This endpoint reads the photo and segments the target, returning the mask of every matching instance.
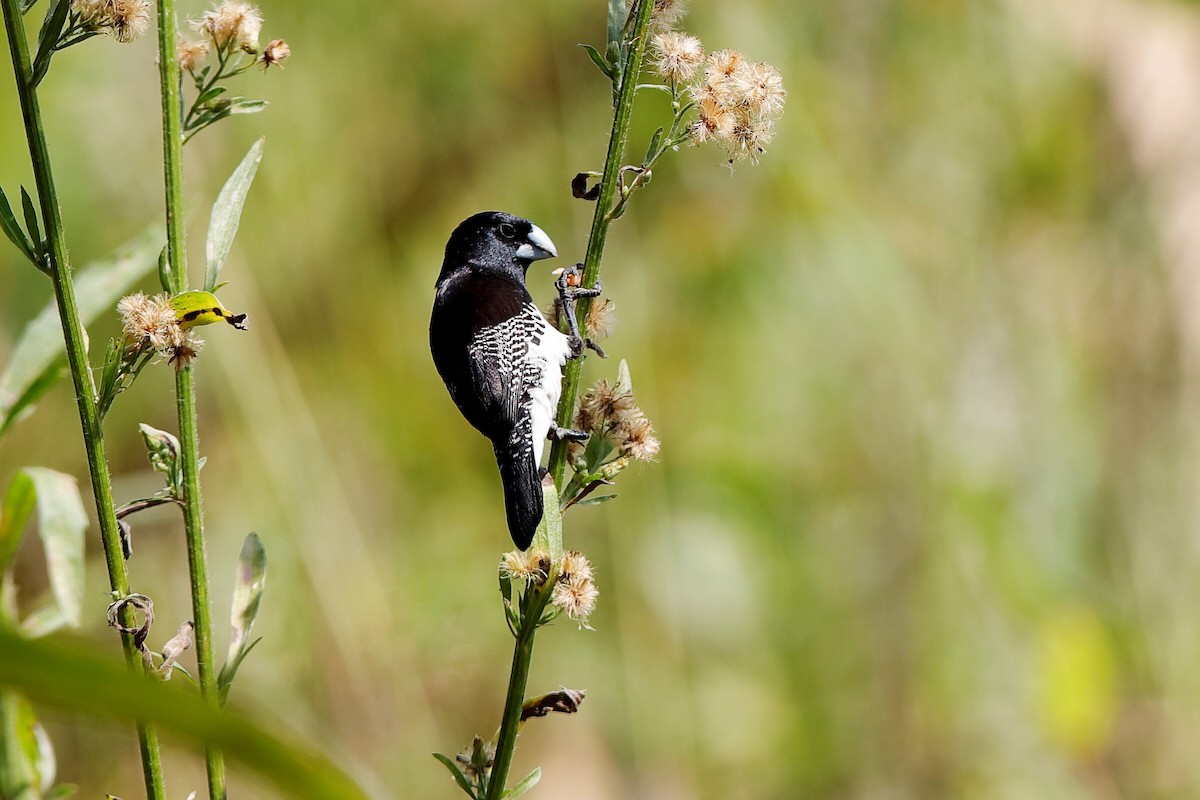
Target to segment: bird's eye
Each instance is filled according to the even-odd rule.
[[[514,226],[508,223],[502,223],[499,227],[500,234],[505,238],[510,240],[516,238],[516,230]]]

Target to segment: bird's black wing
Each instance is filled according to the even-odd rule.
[[[431,343],[435,363],[459,409],[470,423],[493,441],[506,438],[529,416],[522,407],[528,400],[524,369],[530,344],[530,326],[535,323],[529,312],[533,302],[524,287],[512,281],[484,275],[464,275],[452,290],[440,293],[431,323]]]

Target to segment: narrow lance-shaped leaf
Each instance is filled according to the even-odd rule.
[[[32,200],[26,189],[21,186],[22,206],[27,228],[35,253],[38,257],[39,262],[43,262],[43,253],[42,240],[37,213]]]
[[[257,534],[252,531],[245,539],[239,559],[238,573],[231,606],[231,639],[226,661],[217,679],[222,703],[227,698],[232,682],[243,659],[253,645],[249,640],[259,608],[264,588],[267,561],[265,550]]]
[[[9,240],[37,267],[44,270],[44,266],[39,261],[32,244],[16,219],[11,206],[4,192],[0,189],[0,226]]]
[[[509,800],[519,797],[527,792],[531,789],[540,781],[541,775],[541,770],[539,766],[533,770],[512,787],[505,791],[502,795],[503,800]]]
[[[0,626],[0,683],[18,690],[36,702],[78,713],[110,719],[147,722],[196,744],[210,744],[223,750],[229,757],[272,782],[282,796],[307,798],[311,800],[366,800],[367,795],[320,750],[300,744],[280,730],[280,725],[262,726],[230,711],[213,709],[195,692],[173,682],[151,682],[127,669],[120,659],[96,653],[79,642],[68,644],[46,640],[30,641]]]
[[[58,368],[66,359],[56,304],[52,300],[23,330],[0,377],[0,435],[53,385],[59,373]],[[84,325],[90,324],[102,311],[111,311],[117,301],[131,286],[154,266],[154,256],[159,250],[163,236],[161,226],[155,225],[117,252],[112,258],[80,270],[75,281],[80,318]],[[0,206],[0,218],[8,204],[5,200]]]
[[[204,287],[206,291],[212,291],[216,285],[218,275],[231,249],[233,240],[238,228],[243,207],[250,187],[262,158],[265,139],[261,138],[256,141],[222,188],[213,206],[206,242],[206,275]]]
[[[37,51],[33,64],[32,82],[35,87],[39,84],[48,71],[55,48],[59,41],[71,5],[70,0],[51,0],[39,34]]]
[[[613,68],[599,52],[596,48],[588,44],[579,45],[584,48],[592,62],[598,67],[603,74],[611,80],[615,74],[615,70]]]
[[[450,771],[456,782],[463,790],[467,795],[473,798],[478,798],[473,787],[454,760],[443,754],[439,753],[431,754]]]
[[[84,536],[88,521],[75,479],[71,476],[45,468],[33,467],[23,470],[34,483],[37,495],[37,513],[40,537],[43,543],[52,593],[64,620],[73,627],[80,625],[84,582]]]

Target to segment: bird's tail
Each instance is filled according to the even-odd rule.
[[[507,521],[511,537],[519,549],[524,550],[529,547],[543,515],[543,496],[539,471],[532,451],[524,441],[519,439],[515,441],[493,442],[494,451],[502,481]]]

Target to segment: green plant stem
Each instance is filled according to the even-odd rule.
[[[622,73],[621,85],[615,106],[610,138],[585,257],[582,286],[591,288],[597,281],[609,226],[611,222],[620,171],[629,134],[638,78],[641,68],[654,3],[650,0],[641,0],[634,11],[636,15]],[[557,415],[557,424],[562,427],[570,427],[578,393],[583,357],[568,361],[565,370],[563,389]],[[561,490],[565,471],[568,442],[555,440],[551,448],[549,470],[557,487]],[[577,317],[581,330],[586,330],[586,322],[593,300],[581,297],[577,309]]]
[[[552,594],[554,581],[552,575],[542,587],[536,589],[532,600],[522,615],[522,624],[515,641],[510,678],[501,725],[497,738],[494,762],[489,776],[486,800],[498,800],[503,795],[514,751],[532,658],[534,640],[541,617]]]
[[[107,570],[113,592],[120,598],[129,595],[129,586],[115,513],[101,421],[88,361],[83,328],[78,311],[65,240],[65,232],[57,198],[37,95],[33,83],[29,49],[18,0],[0,0],[43,222],[48,242],[48,258],[80,419]],[[160,753],[156,734],[150,726],[138,724],[138,734],[147,796],[153,800],[163,798],[165,794]],[[121,638],[126,661],[131,669],[140,669],[141,660],[131,634],[122,632]],[[123,623],[132,628],[132,612],[127,610]]]
[[[199,440],[196,409],[196,386],[193,366],[189,364],[176,372],[176,397],[183,479],[183,511],[191,591],[198,676],[202,698],[215,708],[220,706],[213,655],[212,630],[199,472]],[[188,289],[188,271],[185,245],[182,194],[182,168],[181,71],[177,57],[176,34],[177,26],[174,0],[157,0],[160,89],[163,122],[165,202],[171,287],[166,287],[174,295]],[[211,800],[225,800],[227,793],[223,754],[213,746],[205,746],[206,770]]]

